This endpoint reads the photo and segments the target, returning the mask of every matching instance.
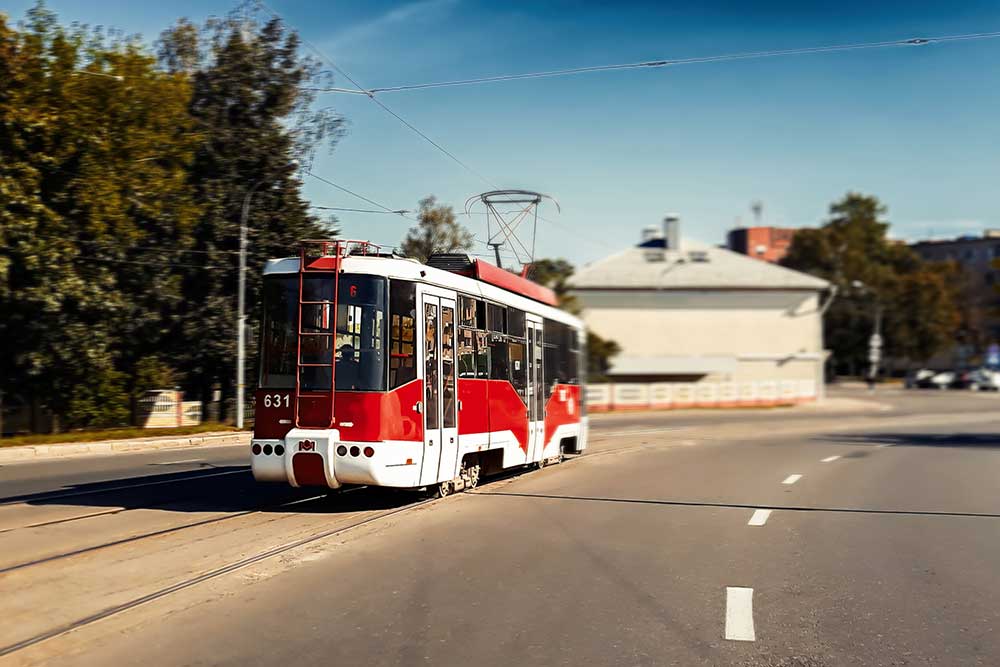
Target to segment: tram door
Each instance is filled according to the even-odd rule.
[[[532,319],[530,315],[526,317],[527,353],[527,402],[529,425],[529,461],[540,460],[545,444],[544,385],[542,335],[543,327],[541,319]]]
[[[424,454],[421,467],[420,485],[431,485],[443,480],[450,480],[455,476],[458,446],[456,364],[456,316],[454,299],[422,292],[419,306],[422,317],[419,364],[423,371],[424,391],[422,406],[424,425]]]

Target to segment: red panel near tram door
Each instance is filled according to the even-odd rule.
[[[414,406],[423,399],[423,380],[414,380],[390,392],[338,392],[336,398],[336,419],[341,439],[352,441],[381,441],[388,440],[423,441],[422,415],[414,410]]]
[[[461,402],[461,408],[458,419],[459,435],[481,434],[490,432],[488,389],[489,380],[483,379],[463,379],[458,379],[458,398]]]
[[[580,387],[575,385],[556,384],[546,404],[545,429],[545,445],[550,442],[557,428],[562,425],[573,424],[580,422]]]
[[[521,399],[510,382],[502,380],[489,380],[489,424],[490,432],[495,433],[508,430],[512,431],[522,450],[527,454],[528,444],[528,426],[527,407]]]

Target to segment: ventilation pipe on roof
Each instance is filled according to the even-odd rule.
[[[679,234],[679,226],[680,222],[678,214],[670,213],[665,216],[663,220],[663,225],[665,244],[666,248],[670,250],[679,250],[680,241]]]
[[[656,239],[662,238],[661,230],[657,226],[653,225],[642,228],[641,241],[643,244]]]

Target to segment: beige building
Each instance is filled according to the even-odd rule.
[[[821,313],[829,286],[826,281],[725,249],[680,240],[678,218],[668,216],[662,228],[645,228],[639,244],[581,268],[570,280],[570,290],[582,306],[582,318],[597,335],[617,342],[623,350],[612,362],[608,375],[614,383],[668,383],[698,395],[700,385],[714,385],[715,401],[727,403],[759,402],[773,396],[808,400],[822,395],[824,356]]]

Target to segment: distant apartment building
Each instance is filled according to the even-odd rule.
[[[911,248],[924,259],[930,261],[954,261],[963,269],[964,278],[961,288],[962,294],[963,330],[958,332],[956,348],[952,352],[952,363],[959,365],[974,361],[982,352],[985,346],[1000,339],[1000,268],[1000,229],[986,229],[981,236],[969,235],[947,240],[926,240],[910,244]]]
[[[727,247],[732,251],[769,262],[778,263],[787,253],[797,229],[768,226],[756,226],[754,227],[738,227],[729,231],[727,238]]]

